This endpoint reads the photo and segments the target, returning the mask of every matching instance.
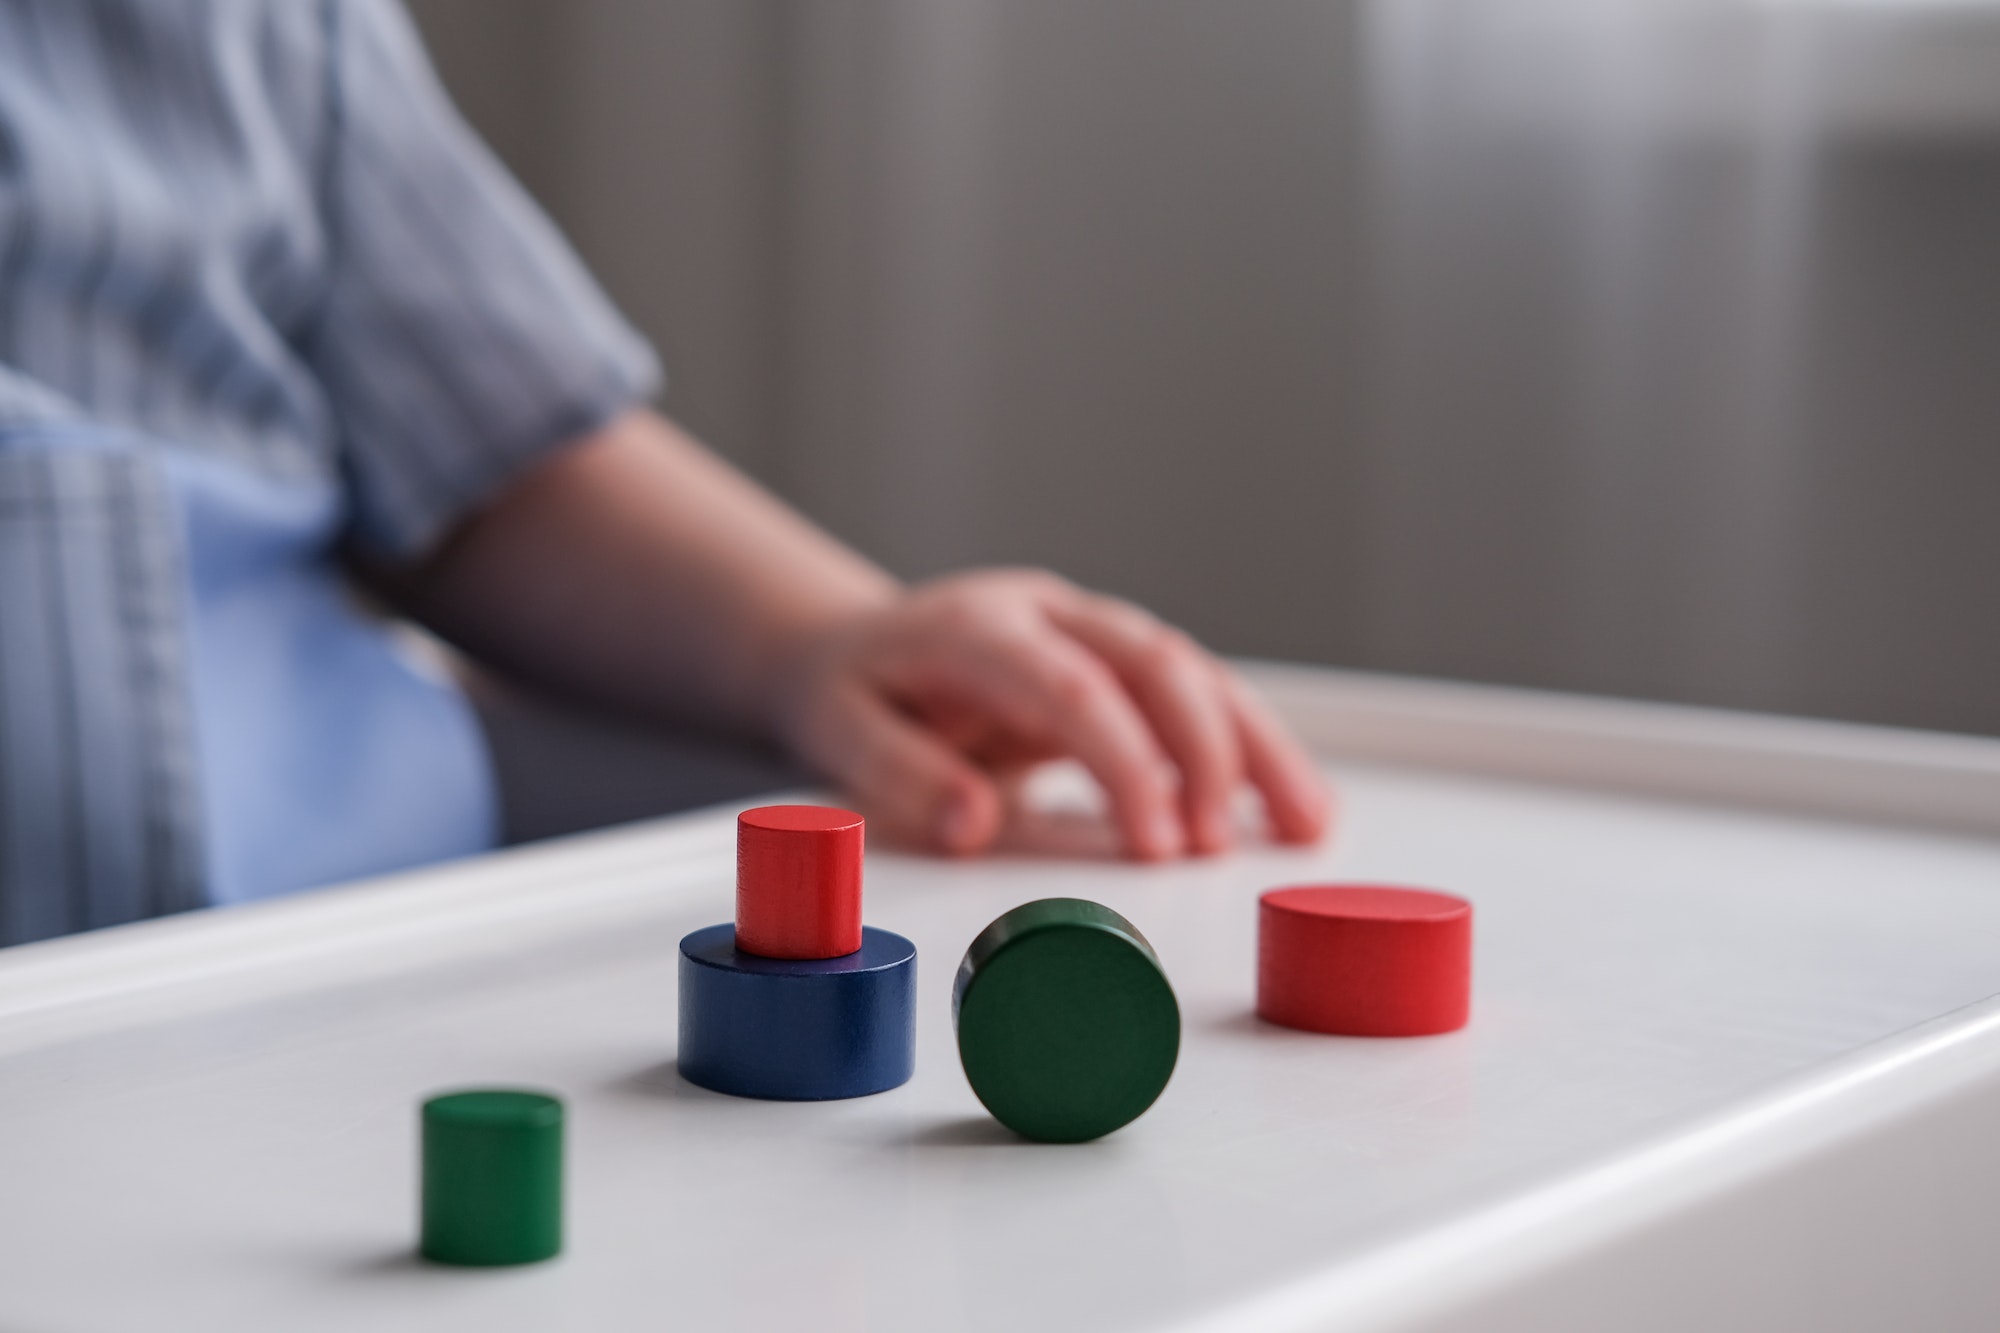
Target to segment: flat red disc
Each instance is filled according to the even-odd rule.
[[[780,804],[744,811],[738,818],[736,948],[748,953],[782,959],[825,959],[854,953],[862,944],[862,872],[865,824],[861,815],[839,808]]]
[[[1469,1016],[1472,906],[1463,898],[1427,890],[1377,885],[1329,884],[1275,889],[1260,898],[1257,1012],[1268,1021],[1309,1031],[1358,1036],[1414,1036],[1448,1032],[1464,1026]]]

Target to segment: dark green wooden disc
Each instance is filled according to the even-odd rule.
[[[432,1097],[422,1106],[421,1254],[434,1262],[471,1266],[497,1266],[536,1262],[557,1255],[562,1244],[563,1104],[555,1096],[522,1090],[473,1090]]]
[[[1140,1116],[1164,1090],[1177,1059],[1181,1023],[1177,1002],[1157,955],[1136,928],[1111,909],[1085,900],[1060,898],[1025,903],[996,919],[973,941],[958,971],[954,992],[954,1016],[961,1061],[976,1096],[1000,1122],[1027,1138],[1050,1142],[1080,1142],[1105,1135]]]

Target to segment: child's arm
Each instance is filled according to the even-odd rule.
[[[1246,778],[1261,791],[1279,837],[1299,842],[1317,838],[1328,821],[1328,796],[1311,762],[1217,661],[1140,610],[1033,571],[984,571],[907,589],[742,477],[656,414],[635,410],[539,466],[462,524],[422,565],[387,576],[400,601],[427,623],[482,657],[610,703],[657,714],[701,712],[781,739],[851,792],[875,819],[940,850],[972,853],[991,843],[1003,817],[997,781],[1044,757],[1075,756],[1102,782],[1127,850],[1148,859],[1228,845],[1228,799]]]

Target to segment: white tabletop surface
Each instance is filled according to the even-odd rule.
[[[729,812],[700,814],[420,876],[105,934],[106,943],[11,951],[0,965],[0,1327],[9,1330],[227,1330],[1156,1329],[1253,1310],[1279,1293],[1706,1127],[1884,1039],[2000,992],[2000,841],[1334,761],[1344,811],[1336,838],[1312,852],[1258,848],[1168,868],[1024,857],[961,863],[870,853],[866,916],[919,945],[918,1074],[904,1089],[838,1104],[772,1104],[693,1089],[674,1074],[676,940],[731,912]],[[1016,903],[1053,894],[1094,898],[1129,916],[1155,944],[1184,1006],[1184,1047],[1172,1083],[1148,1115],[1104,1141],[1068,1147],[1020,1143],[986,1119],[957,1066],[948,1005],[953,967],[980,926]],[[1476,903],[1474,1020],[1463,1033],[1416,1040],[1338,1039],[1273,1029],[1251,1016],[1256,894],[1276,884],[1327,877],[1403,882],[1462,893]],[[552,1265],[463,1273],[413,1262],[415,1106],[430,1091],[490,1082],[558,1090],[570,1103],[569,1251]]]

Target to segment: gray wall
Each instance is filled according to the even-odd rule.
[[[1040,562],[1144,600],[1230,651],[1933,726],[2000,731],[2000,522],[2000,7],[1752,4],[1668,0],[823,0],[420,0],[440,65],[470,114],[551,208],[670,363],[669,410],[851,540],[909,575],[989,560]]]

